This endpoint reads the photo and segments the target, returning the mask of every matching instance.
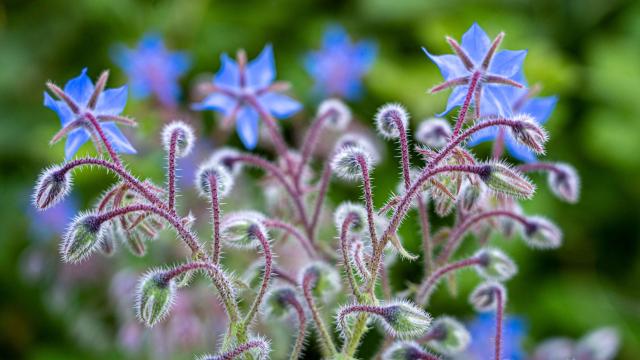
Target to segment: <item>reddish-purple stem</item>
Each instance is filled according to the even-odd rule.
[[[168,194],[168,209],[175,209],[175,197],[176,175],[176,150],[178,135],[180,134],[176,131],[171,135],[168,156],[168,185],[169,189]]]
[[[244,322],[245,326],[248,326],[253,320],[268,288],[271,279],[272,265],[273,260],[269,241],[263,232],[258,227],[254,227],[252,230],[254,234],[260,243],[263,251],[263,255],[265,263],[261,287],[252,304],[250,309],[245,317]]]
[[[365,203],[367,212],[367,217],[369,232],[373,248],[376,248],[378,243],[376,232],[374,216],[375,212],[373,205],[373,199],[371,186],[371,182],[368,165],[363,156],[358,156],[357,158],[362,174],[362,181],[363,183]]]
[[[265,348],[266,346],[263,340],[255,339],[257,340],[250,340],[225,353],[213,356],[214,357],[205,358],[205,360],[231,360],[238,359],[240,355],[254,348]]]
[[[318,258],[317,252],[313,244],[299,231],[292,225],[278,219],[266,219],[262,221],[266,227],[270,228],[274,228],[283,230],[290,234],[299,241],[305,251],[310,258]]]
[[[482,73],[477,71],[472,74],[469,86],[468,91],[463,104],[460,110],[455,126],[453,134],[454,137],[458,135],[462,126],[464,122],[476,88],[480,80]],[[478,106],[478,104],[475,105]]]
[[[347,274],[347,278],[351,289],[353,294],[359,301],[363,300],[358,284],[355,282],[355,278],[352,267],[351,262],[349,258],[350,252],[349,253],[350,243],[348,235],[351,224],[357,219],[357,215],[354,213],[349,213],[346,217],[341,226],[340,237],[341,250],[343,259],[343,265]]]
[[[209,183],[209,187],[211,196],[211,203],[212,209],[211,209],[213,232],[212,256],[212,260],[213,264],[219,264],[221,251],[220,226],[220,210],[218,194],[218,187],[217,180],[216,176],[211,175],[208,179]]]
[[[327,118],[335,112],[332,108],[331,110],[319,115],[312,123],[311,126],[307,132],[302,144],[301,155],[301,159],[296,174],[296,181],[299,182],[304,168],[308,162],[314,149],[317,144],[319,137],[320,131],[323,125]]]
[[[316,229],[322,209],[324,203],[324,199],[326,195],[330,181],[332,171],[330,163],[326,162],[323,169],[319,185],[318,195],[316,201],[314,209],[310,226],[312,233],[314,236],[309,239],[314,243]]]
[[[467,267],[480,264],[481,263],[481,259],[474,257],[464,259],[447,265],[442,267],[437,270],[426,279],[421,285],[416,295],[416,303],[426,305],[433,290],[433,288],[442,277],[450,272],[455,271]]]
[[[106,148],[115,165],[122,168],[122,164],[117,154],[113,148],[110,142],[107,138],[98,120],[89,112],[83,114],[91,123],[95,129]]]
[[[561,169],[558,168],[555,164],[547,162],[536,162],[530,163],[520,165],[515,168],[522,172],[542,171],[546,171],[559,173],[563,173]]]
[[[501,360],[502,331],[504,311],[504,297],[502,291],[499,287],[496,287],[495,292],[497,305],[496,314],[496,322],[495,345],[495,360]]]

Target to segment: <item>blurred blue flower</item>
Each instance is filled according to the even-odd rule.
[[[480,115],[511,115],[511,110],[505,92],[509,87],[520,86],[515,79],[522,66],[527,50],[514,51],[506,50],[495,52],[504,34],[499,35],[493,43],[484,31],[478,24],[474,23],[463,36],[461,45],[451,38],[447,39],[457,55],[433,55],[423,48],[424,53],[437,65],[446,82],[433,88],[434,92],[453,87],[445,111],[437,116],[443,116],[455,107],[463,104],[470,84],[475,73],[479,75],[478,86],[479,88],[471,102],[477,106],[475,97],[480,96]]]
[[[466,325],[471,335],[471,342],[466,351],[459,359],[472,360],[480,360],[493,359],[495,352],[495,334],[496,318],[494,313],[481,313],[474,320]],[[502,344],[502,359],[509,360],[521,360],[525,359],[525,354],[521,347],[522,338],[524,337],[526,329],[524,320],[517,317],[505,317],[503,325]]]
[[[240,62],[233,61],[226,53],[221,56],[221,68],[214,78],[212,92],[202,101],[193,105],[193,110],[212,110],[222,113],[227,121],[235,120],[237,132],[245,148],[252,149],[256,148],[259,131],[259,118],[265,114],[260,114],[261,109],[277,119],[286,118],[300,111],[302,107],[300,103],[278,92],[283,88],[282,83],[274,83],[276,72],[272,46],[267,44],[258,57],[247,64],[244,64],[244,57],[240,55]]]
[[[504,89],[504,94],[513,113],[526,113],[533,117],[537,123],[542,124],[546,123],[557,103],[557,96],[541,97],[535,97],[536,89],[527,89],[521,88],[509,87]],[[472,137],[468,143],[469,146],[474,146],[482,142],[493,140],[500,141],[504,141],[506,148],[513,157],[524,162],[531,162],[536,160],[535,154],[527,147],[519,143],[511,136],[510,132],[500,127],[490,127],[479,131]],[[527,84],[524,74],[521,70],[514,79],[523,85]]]
[[[377,45],[372,41],[363,41],[352,43],[350,37],[342,27],[336,25],[328,27],[324,34],[321,49],[308,53],[305,59],[305,66],[307,71],[316,81],[316,91],[325,97],[334,95],[352,99],[360,97],[362,85],[361,79],[370,69],[375,59],[377,51]]]
[[[46,211],[37,211],[29,202],[28,206],[29,222],[29,229],[30,237],[35,240],[49,240],[53,237],[60,236],[65,232],[66,228],[78,211],[77,201],[75,197],[69,196],[50,208]]]
[[[132,123],[132,120],[119,116],[124,109],[127,99],[127,85],[118,88],[105,90],[96,88],[90,78],[86,74],[88,69],[84,68],[79,76],[68,81],[62,91],[49,83],[49,89],[61,99],[55,101],[45,90],[44,95],[44,105],[56,112],[60,119],[63,128],[53,139],[60,138],[66,135],[65,157],[68,161],[84,143],[95,136],[93,127],[86,118],[88,113],[101,121],[101,125],[106,137],[111,143],[116,152],[133,154],[137,152],[117,126],[116,122]],[[94,93],[97,89],[99,93],[97,99]],[[57,93],[51,89],[58,89],[62,94]],[[62,101],[61,95],[66,97],[67,101]],[[95,146],[100,146],[100,142]]]
[[[122,68],[129,78],[133,96],[137,98],[147,98],[153,93],[162,105],[174,108],[180,95],[179,78],[188,70],[190,63],[189,56],[183,52],[172,52],[167,49],[160,35],[155,33],[150,33],[143,36],[136,49],[130,49],[123,45],[116,47],[112,56],[115,63]]]

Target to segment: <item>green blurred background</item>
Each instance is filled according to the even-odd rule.
[[[104,309],[111,306],[103,279],[114,270],[98,271],[100,281],[71,280],[58,301],[51,289],[57,280],[41,276],[34,280],[24,275],[24,254],[33,244],[29,192],[40,168],[63,160],[63,145],[47,146],[48,139],[60,126],[54,113],[42,106],[43,83],[50,78],[61,84],[87,66],[93,78],[103,69],[112,69],[111,87],[127,82],[122,72],[111,62],[110,49],[115,42],[133,46],[144,33],[152,29],[164,35],[169,47],[190,52],[194,64],[183,82],[185,93],[201,73],[213,73],[219,66],[218,54],[244,47],[253,58],[267,41],[274,44],[279,78],[291,81],[293,94],[307,104],[307,115],[312,114],[316,102],[310,91],[312,82],[301,65],[301,58],[308,50],[318,48],[326,24],[341,23],[355,38],[370,38],[379,42],[379,57],[367,78],[364,98],[351,104],[356,114],[367,123],[378,106],[390,100],[405,103],[416,121],[443,110],[447,95],[430,96],[424,91],[440,80],[438,70],[419,50],[424,45],[436,53],[449,52],[443,35],[458,37],[476,20],[491,36],[506,30],[505,49],[529,48],[525,66],[529,81],[544,84],[544,94],[559,94],[560,102],[547,126],[551,134],[547,158],[574,163],[582,177],[582,196],[577,206],[559,202],[547,190],[544,176],[534,176],[541,188],[534,200],[524,203],[527,212],[545,214],[565,230],[565,246],[554,252],[529,251],[520,241],[501,242],[518,262],[521,273],[509,283],[510,297],[508,312],[528,319],[527,349],[546,337],[563,335],[575,338],[598,326],[614,325],[623,335],[620,359],[640,359],[640,98],[640,2],[618,0],[446,1],[401,0],[303,1],[297,0],[223,1],[25,0],[0,0],[0,203],[0,359],[117,359],[126,355],[115,343],[117,318]],[[128,157],[137,173],[162,181],[162,154],[156,150],[161,116],[148,102],[129,101],[126,113],[139,119],[141,127],[131,139],[144,156]],[[465,291],[475,283],[475,277],[461,276],[461,296],[455,301],[445,292],[436,296],[433,313],[448,312],[471,317]],[[93,203],[96,195],[112,180],[107,175],[82,172],[76,187],[77,201],[83,207]],[[389,161],[375,172],[377,202],[381,203],[397,181],[395,164]],[[142,261],[122,255],[103,263],[143,270],[162,260],[163,252],[153,252]],[[46,272],[59,270],[55,236],[39,241]],[[416,280],[415,264],[400,264],[392,268],[396,286],[402,286],[402,280]],[[352,187],[337,185],[330,196],[336,201],[353,195]],[[417,249],[415,225],[404,226],[409,249]],[[202,120],[205,137],[214,134],[213,117],[207,113]],[[477,152],[486,157],[489,148],[481,145]],[[298,116],[291,121],[304,124],[307,118]]]

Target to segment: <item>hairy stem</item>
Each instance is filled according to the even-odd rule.
[[[358,301],[363,301],[359,286],[355,278],[355,277],[349,256],[350,252],[349,251],[350,244],[348,236],[349,229],[351,225],[356,219],[357,215],[353,213],[349,213],[346,217],[341,227],[340,238],[341,250],[343,258],[343,265],[345,269],[347,276],[348,281],[353,294]]]
[[[335,355],[336,349],[332,338],[326,327],[315,302],[312,291],[312,288],[317,280],[317,275],[311,272],[306,272],[303,277],[302,287],[304,296],[311,313],[319,336],[319,340],[322,345],[323,351],[327,357],[331,357]]]
[[[246,329],[250,325],[254,318],[263,299],[271,280],[272,264],[273,260],[271,251],[270,244],[264,233],[255,226],[252,231],[259,241],[262,247],[264,259],[265,259],[265,265],[261,287],[243,321],[243,329]]]
[[[209,187],[211,196],[211,210],[213,231],[212,258],[212,262],[217,265],[220,261],[221,248],[220,229],[220,209],[218,195],[218,191],[217,180],[216,176],[212,175],[208,179],[209,183]]]
[[[430,297],[434,289],[434,287],[443,276],[449,273],[463,268],[480,264],[481,260],[475,257],[464,259],[447,265],[440,268],[428,277],[420,286],[416,296],[416,302],[425,306],[427,305]]]
[[[176,149],[178,136],[178,132],[174,132],[171,135],[168,155],[168,168],[167,172],[168,178],[168,209],[175,209],[176,183]]]

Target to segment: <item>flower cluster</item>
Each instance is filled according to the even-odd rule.
[[[382,106],[373,118],[380,136],[397,144],[400,173],[398,189],[379,209],[374,205],[373,172],[381,158],[375,146],[363,135],[347,133],[352,112],[337,98],[322,101],[298,150],[288,146],[277,120],[301,112],[302,104],[283,93],[289,85],[275,80],[276,72],[272,46],[268,44],[252,62],[242,50],[235,60],[223,54],[221,68],[212,81],[202,86],[206,96],[191,106],[195,110],[213,110],[222,115],[224,125],[234,124],[246,150],[258,147],[260,122],[264,124],[274,151],[273,159],[230,148],[219,148],[196,170],[195,187],[210,209],[211,237],[207,243],[195,229],[193,214],[179,210],[176,172],[181,160],[194,148],[195,134],[189,122],[175,121],[166,125],[160,138],[167,160],[165,185],[141,180],[125,166],[119,154],[135,152],[115,124],[135,125],[135,121],[121,115],[126,101],[126,87],[106,91],[107,73],[102,74],[94,86],[85,71],[62,89],[49,83],[44,103],[59,114],[63,127],[52,142],[67,138],[66,161],[43,171],[34,189],[33,205],[44,211],[70,194],[74,170],[90,166],[104,168],[119,180],[98,198],[95,208],[77,215],[64,235],[60,247],[63,262],[80,263],[98,251],[111,255],[119,242],[136,255],[143,256],[152,239],[166,229],[172,230],[189,252],[188,258],[173,266],[162,265],[141,276],[137,287],[136,312],[139,321],[151,328],[170,316],[177,297],[199,275],[211,282],[226,313],[226,328],[214,355],[199,355],[197,359],[269,359],[272,345],[261,333],[257,324],[294,316],[296,331],[287,355],[292,359],[302,358],[306,341],[313,333],[325,359],[355,359],[358,355],[364,335],[378,326],[384,338],[377,353],[384,359],[521,358],[519,339],[524,326],[507,314],[507,283],[517,275],[517,264],[498,246],[486,246],[490,236],[497,233],[509,238],[517,234],[533,249],[554,249],[562,244],[562,231],[544,216],[525,214],[518,203],[534,196],[535,186],[525,173],[535,171],[547,172],[552,193],[565,202],[577,202],[580,181],[571,165],[536,160],[544,151],[548,135],[542,127],[555,105],[556,97],[536,98],[538,87],[527,89],[522,67],[526,51],[499,50],[504,33],[491,40],[476,23],[463,35],[461,43],[447,37],[455,55],[435,55],[423,50],[440,69],[445,80],[431,91],[453,89],[442,116],[459,107],[452,126],[446,118],[432,118],[417,124],[414,147],[408,142],[413,124],[405,107],[395,103]],[[431,297],[444,279],[453,287],[457,271],[473,268],[481,281],[469,296],[469,307],[481,314],[477,321],[468,325],[429,306]],[[331,71],[362,74],[373,50],[361,44],[350,47],[345,33],[333,28],[325,38],[325,50],[342,61],[328,66],[326,57],[315,52],[307,63],[320,73]],[[222,200],[243,190],[236,185],[246,166],[264,171],[265,208],[234,211]],[[612,359],[618,344],[615,330],[594,332],[579,343],[568,342],[568,353],[583,359]],[[422,281],[393,292],[389,268],[393,262],[419,259],[424,263]],[[345,201],[333,207],[327,197],[333,178],[360,185],[362,202]],[[421,229],[422,254],[408,252],[399,233],[403,221],[415,210]],[[238,277],[229,269],[224,250],[256,252],[260,258]],[[492,159],[480,161],[470,146],[485,140],[494,140]],[[99,153],[106,151],[109,157],[89,156],[72,159],[81,144],[91,139]],[[457,253],[468,233],[479,239],[479,249],[469,257]],[[320,136],[327,131],[337,137],[333,150],[323,156],[318,150]],[[451,225],[433,230],[430,221],[432,211],[440,217],[453,215]],[[331,93],[349,97],[357,87],[345,78]],[[553,359],[553,350],[565,344],[553,343],[539,348],[535,359]],[[154,38],[144,40],[139,53],[161,47]],[[503,147],[524,164],[510,165],[503,157]],[[178,71],[160,68],[170,80]],[[332,241],[319,234],[335,233]],[[414,163],[412,153],[419,155],[420,163]],[[327,321],[329,314],[335,317],[334,324]]]

